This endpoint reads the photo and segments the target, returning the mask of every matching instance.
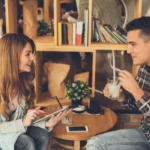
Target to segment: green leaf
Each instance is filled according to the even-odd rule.
[[[77,100],[80,100],[82,98],[78,97],[77,96]]]

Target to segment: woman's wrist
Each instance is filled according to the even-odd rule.
[[[49,127],[49,122],[47,120],[45,123],[45,127],[48,128],[52,127],[50,125]]]
[[[25,125],[25,118],[22,119],[22,120],[24,127],[28,127]]]

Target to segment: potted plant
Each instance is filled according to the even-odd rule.
[[[48,25],[44,20],[39,20],[38,23],[37,35],[40,36],[46,36],[48,32],[49,33],[53,33],[53,30],[52,25]]]
[[[69,80],[67,85],[66,83],[65,95],[65,99],[66,98],[68,99],[69,97],[72,101],[72,105],[77,105],[75,106],[80,105],[82,104],[82,100],[87,98],[90,97],[90,90],[88,85],[89,84],[83,81],[77,80],[76,79],[73,83],[70,81]]]

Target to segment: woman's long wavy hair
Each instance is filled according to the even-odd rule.
[[[34,86],[32,82],[34,78],[34,63],[32,63],[31,70],[31,72],[25,72],[19,73],[19,66],[20,56],[24,47],[25,47],[27,43],[31,43],[33,53],[35,53],[35,45],[33,41],[33,40],[22,34],[5,34],[0,41],[0,113],[7,119],[8,119],[10,114],[8,104],[10,102],[12,102],[11,96],[14,89],[15,88],[17,88],[19,97],[21,96],[26,102],[25,112],[28,108],[33,108],[35,95]],[[18,102],[20,106],[21,108],[21,106],[18,98]]]

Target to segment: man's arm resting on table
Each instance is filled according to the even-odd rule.
[[[144,95],[144,91],[139,87],[134,93],[130,93],[134,96],[135,100],[136,101],[137,101]],[[117,100],[119,101],[117,102],[123,102],[125,98],[125,93],[123,91]]]

